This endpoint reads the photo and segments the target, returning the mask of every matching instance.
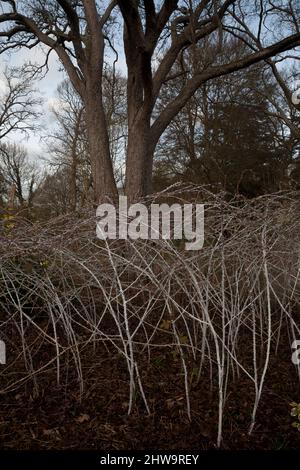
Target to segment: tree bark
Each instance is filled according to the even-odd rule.
[[[86,120],[88,139],[89,149],[93,180],[94,200],[95,204],[111,200],[115,200],[117,196],[117,189],[114,177],[112,162],[110,156],[109,140],[107,130],[105,115],[102,106],[102,98],[93,93],[93,88],[87,92],[88,95],[85,103],[86,111]]]
[[[128,142],[126,160],[126,175],[125,192],[131,202],[137,201],[151,192],[152,170],[152,164],[149,166],[149,158],[152,163],[153,157],[150,150],[155,148],[151,145],[150,133],[151,125],[151,117],[154,105],[151,60],[153,52],[153,48],[151,44],[145,40],[141,22],[136,4],[128,2],[119,5],[125,17],[124,34],[124,46],[128,73],[127,88]]]
[[[126,165],[126,194],[131,201],[136,201],[151,193],[152,189],[152,174],[154,146],[150,136],[150,123],[148,118],[142,118],[137,121],[133,127],[129,129],[128,138],[128,143]]]

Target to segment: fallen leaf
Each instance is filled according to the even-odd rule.
[[[75,419],[75,421],[81,424],[90,420],[90,416],[87,414],[83,414],[81,415]]]

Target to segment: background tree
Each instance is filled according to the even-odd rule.
[[[2,180],[4,188],[4,194],[8,194],[11,188],[14,188],[17,201],[19,207],[22,208],[26,207],[30,208],[32,207],[33,199],[41,181],[41,177],[37,168],[29,159],[26,150],[22,147],[15,144],[2,144],[0,148],[0,176]]]
[[[83,186],[80,181],[90,177],[90,166],[87,154],[87,140],[84,116],[84,107],[81,98],[74,90],[69,81],[66,80],[58,87],[56,105],[52,106],[52,113],[55,119],[55,128],[52,134],[47,139],[47,150],[50,155],[50,165],[55,169],[56,175],[59,170],[63,169],[63,174],[66,179],[65,184],[70,194],[68,200],[70,201],[69,210],[75,211],[79,203],[80,189]]]
[[[49,135],[48,131],[45,136],[46,140],[47,162],[57,176],[63,173],[66,180],[66,184],[70,193],[70,197],[64,200],[70,202],[66,205],[72,211],[90,199],[90,191],[93,186],[89,157],[87,132],[86,127],[86,112],[82,100],[69,81],[65,80],[59,85],[54,103],[51,108],[54,119],[54,131]],[[119,74],[107,67],[103,79],[104,83],[103,90],[103,95],[107,125],[110,141],[110,150],[116,183],[120,187],[124,185],[123,177],[127,135],[126,116],[126,80]]]
[[[40,115],[39,107],[41,100],[34,89],[32,83],[32,77],[28,74],[24,68],[10,68],[6,67],[1,77],[2,83],[0,98],[0,140],[8,136],[14,131],[19,131],[25,133],[36,128],[37,119]]]
[[[46,175],[36,192],[34,200],[35,205],[34,208],[34,215],[40,220],[47,220],[57,216],[64,215],[70,212],[73,202],[71,198],[71,195],[69,183],[69,173],[67,167],[62,166],[56,171]]]
[[[128,139],[127,117],[126,110],[126,78],[121,73],[114,70],[114,68],[106,67],[103,78],[103,84],[104,106],[109,136],[111,157],[113,164],[115,178],[117,186],[124,189],[125,183],[124,179],[125,161]]]
[[[174,181],[191,180],[199,184],[208,184],[234,192],[238,191],[243,192],[243,185],[248,179],[248,193],[251,179],[253,180],[252,195],[257,192],[275,190],[287,184],[288,165],[293,161],[293,153],[290,143],[292,136],[291,129],[287,125],[290,121],[287,110],[288,104],[280,92],[280,88],[267,63],[260,63],[244,71],[235,72],[228,77],[221,77],[207,83],[198,90],[167,128],[157,149],[155,169],[155,182],[156,188],[170,184]],[[201,59],[196,50],[184,59],[177,60],[176,67],[177,77],[173,84],[166,83],[160,97],[159,107],[163,109],[168,101],[176,96],[183,80],[188,80],[187,71],[193,68],[193,61],[198,63]],[[230,56],[242,55],[244,47],[240,42],[231,40],[223,50],[224,60],[230,60]],[[294,106],[290,111],[290,116],[298,112]],[[282,110],[278,113],[279,99]]]
[[[251,197],[268,192],[273,192],[279,190],[286,174],[289,161],[282,148],[277,147],[274,137],[274,129],[266,113],[267,103],[257,101],[247,105],[227,104],[216,104],[215,112],[208,124],[209,128],[209,149],[203,157],[203,163],[206,167],[211,183],[220,182],[223,189],[231,193],[239,193]],[[187,176],[193,168],[188,167]]]

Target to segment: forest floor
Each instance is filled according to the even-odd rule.
[[[128,374],[125,363],[120,355],[113,354],[103,348],[102,352],[86,354],[86,362],[83,366],[85,385],[82,397],[75,374],[75,367],[70,367],[65,376],[66,384],[56,385],[54,368],[38,378],[39,392],[34,391],[32,383],[0,396],[0,449],[59,449],[118,450],[202,450],[215,448],[218,416],[217,382],[211,391],[209,376],[197,383],[191,379],[190,392],[192,416],[191,422],[187,419],[184,383],[180,369],[180,359],[170,352],[152,351],[150,363],[146,354],[140,358],[141,377],[146,392],[151,414],[146,413],[141,396],[137,392],[132,414],[128,417]],[[252,436],[248,435],[254,391],[248,378],[241,376],[229,387],[224,416],[222,449],[255,449],[268,450],[300,448],[300,433],[292,425],[293,419],[290,415],[290,401],[300,401],[300,388],[295,368],[291,362],[290,350],[281,348],[280,358],[273,353],[257,415],[256,423]]]

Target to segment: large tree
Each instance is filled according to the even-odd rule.
[[[103,100],[103,72],[106,44],[118,55],[113,39],[117,32],[116,23],[121,15],[124,25],[123,46],[127,67],[127,104],[128,138],[126,165],[126,191],[131,199],[137,199],[151,191],[153,157],[155,148],[163,132],[200,86],[212,79],[232,73],[295,48],[300,45],[298,0],[247,1],[243,0],[114,0],[110,2],[93,0],[19,0],[1,0],[3,11],[0,16],[2,44],[2,52],[19,47],[34,47],[40,43],[48,48],[48,54],[54,50],[64,67],[74,87],[81,97],[85,106],[90,155],[96,201],[109,197],[116,198],[117,192],[110,152],[109,138]],[[195,49],[202,53],[201,67],[194,67],[192,76],[183,82],[182,88],[158,115],[155,111],[157,101],[165,83],[173,79],[173,66],[178,58]],[[222,54],[224,42],[228,36],[234,36],[247,45],[244,56],[225,61]],[[292,22],[285,21],[289,12],[297,19]],[[276,34],[271,32],[275,26]]]

